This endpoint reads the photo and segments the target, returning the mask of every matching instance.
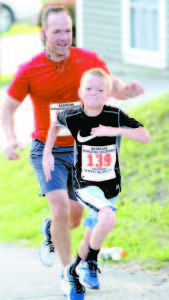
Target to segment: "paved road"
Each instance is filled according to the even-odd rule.
[[[38,299],[49,300],[62,300],[66,299],[62,296],[60,287],[61,283],[60,280],[61,266],[58,261],[57,266],[50,268],[44,267],[40,262],[37,249],[30,249],[12,245],[4,244],[0,244],[0,300],[19,300],[23,299],[32,300]],[[107,266],[101,267],[102,271],[102,275],[100,275],[101,283],[101,287],[100,291],[87,291],[86,299],[97,300],[144,300],[142,299],[151,300],[165,300],[169,299],[169,283],[167,280],[166,276],[152,274],[132,269],[124,269],[113,264]]]

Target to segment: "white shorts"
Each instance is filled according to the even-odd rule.
[[[115,211],[118,209],[114,206],[116,201],[117,197],[114,197],[110,199],[106,199],[103,192],[99,187],[95,186],[88,186],[88,187],[76,190],[76,194],[77,198],[81,205],[88,209],[90,212],[84,222],[84,226],[89,227],[92,229],[94,228],[98,221],[97,220],[97,216],[100,210],[104,208],[104,207],[108,207],[112,208],[113,211]]]

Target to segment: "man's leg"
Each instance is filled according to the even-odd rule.
[[[78,275],[74,276],[70,273],[71,251],[70,227],[70,211],[69,200],[68,195],[66,190],[55,190],[47,193],[46,194],[51,212],[52,221],[51,223],[50,230],[51,238],[56,249],[60,257],[62,264],[64,268],[63,276],[64,282],[64,286],[63,293],[69,297],[68,299],[75,299],[84,300],[85,290],[79,281]]]
[[[40,185],[41,195],[46,195],[51,212],[52,220],[49,218],[43,221],[42,232],[44,236],[44,241],[40,250],[40,257],[43,264],[49,266],[53,266],[55,256],[54,247],[57,249],[63,266],[66,266],[62,274],[64,281],[64,287],[68,287],[68,290],[64,288],[64,294],[68,295],[69,299],[73,297],[80,300],[84,299],[85,290],[83,286],[80,284],[78,276],[72,276],[70,273],[71,252],[70,231],[70,202],[67,191],[67,181],[72,170],[73,151],[69,152],[67,148],[65,153],[60,151],[56,148],[54,152],[55,162],[55,169],[51,173],[51,180],[47,181],[46,180],[42,164],[42,158],[44,146],[41,142],[34,140],[30,156],[30,161],[34,169]]]
[[[62,262],[63,266],[65,266],[71,262],[71,251],[70,230],[70,217],[69,212],[70,214],[69,201],[68,196],[66,190],[55,190],[47,193],[46,192],[46,197],[47,197],[50,209],[52,218],[51,229],[50,227],[51,238],[54,245],[58,252]]]
[[[79,202],[73,200],[69,200],[70,210],[70,227],[71,229],[75,228],[79,226],[82,218],[84,209],[79,203]]]
[[[44,241],[40,249],[40,257],[41,261],[45,266],[52,267],[56,262],[56,255],[57,249],[56,245],[54,248],[54,242],[51,236],[51,227],[52,219],[48,217],[47,217],[43,220],[42,225],[42,233],[44,236]],[[81,206],[77,201],[71,200],[69,198],[68,204],[69,206],[70,216],[69,228],[71,229],[75,228],[80,225],[81,218],[83,214],[83,209]],[[55,190],[52,192],[56,191],[56,194],[58,190]]]

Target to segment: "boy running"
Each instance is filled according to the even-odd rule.
[[[134,140],[142,142],[150,142],[150,135],[141,123],[130,117],[120,109],[115,107],[105,105],[111,90],[111,83],[109,77],[104,70],[97,68],[86,71],[82,77],[79,93],[82,104],[80,108],[66,110],[58,114],[56,122],[52,124],[49,130],[43,156],[43,166],[45,175],[47,181],[51,179],[51,173],[54,169],[54,159],[52,153],[53,146],[61,126],[66,126],[70,131],[76,142],[75,150],[76,156],[74,185],[77,197],[80,203],[96,216],[97,220],[92,217],[92,222],[95,226],[91,226],[92,232],[88,231],[87,237],[89,240],[89,251],[86,253],[88,249],[83,250],[83,244],[81,243],[75,262],[71,266],[67,266],[64,271],[64,276],[69,284],[73,294],[73,289],[80,290],[80,294],[78,298],[71,296],[71,292],[69,292],[70,298],[68,299],[84,299],[85,291],[82,287],[99,288],[99,283],[97,273],[98,268],[97,259],[100,248],[108,233],[113,229],[116,219],[115,212],[117,208],[114,206],[116,198],[121,189],[121,180],[117,148],[116,145],[117,137],[122,135]],[[85,257],[85,261],[88,266],[89,272],[83,272],[79,268],[79,277],[76,272],[76,268],[83,257]]]

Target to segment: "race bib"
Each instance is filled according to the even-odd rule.
[[[104,181],[112,179],[116,177],[115,171],[116,153],[116,147],[115,145],[103,146],[89,146],[83,145],[82,148],[82,179],[90,181],[95,181],[97,182]]]
[[[57,122],[57,114],[58,116],[59,112],[61,112],[68,109],[72,109],[80,107],[81,105],[80,101],[76,102],[66,103],[54,103],[50,105],[50,121],[51,123],[56,122],[54,123],[59,124],[59,122]],[[61,128],[61,129],[58,135],[61,136],[66,136],[71,135],[71,134],[68,128]]]

